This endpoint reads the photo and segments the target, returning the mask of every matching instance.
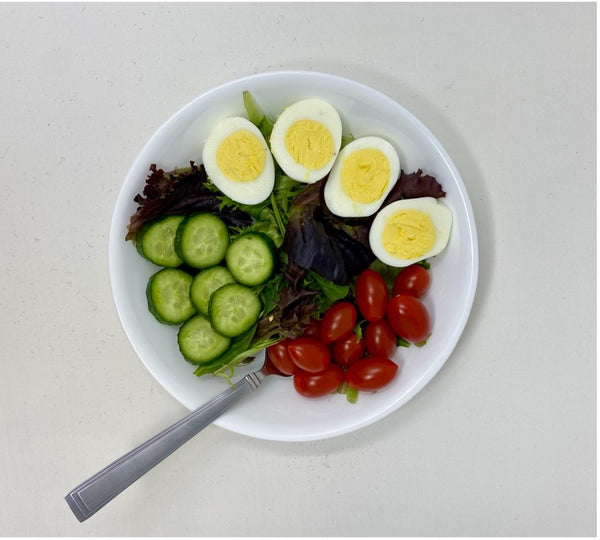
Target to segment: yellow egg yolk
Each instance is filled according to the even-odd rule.
[[[311,170],[316,170],[325,166],[331,158],[333,151],[333,139],[330,132],[325,126],[318,122],[313,120],[304,119],[292,123],[285,134],[285,145],[288,152],[293,159],[298,163]]]
[[[373,203],[382,196],[390,180],[391,167],[388,159],[380,150],[369,148],[353,151],[343,162],[341,172],[341,184],[344,191],[352,200],[364,204]]]
[[[433,223],[429,215],[421,211],[408,209],[399,211],[390,217],[386,222],[383,231],[382,240],[385,250],[393,256],[403,259],[411,259],[423,256],[433,247],[436,235]]]
[[[250,181],[256,179],[260,174],[264,168],[266,159],[265,154],[265,150],[256,136],[248,130],[239,130],[226,137],[219,145],[216,154],[217,164],[222,173],[233,181],[244,182]]]

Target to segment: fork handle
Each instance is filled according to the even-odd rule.
[[[233,386],[226,390],[171,426],[110,464],[72,490],[65,498],[69,506],[77,518],[81,522],[89,518],[142,476],[220,416],[245,394],[259,387],[264,377],[259,373],[250,373]]]

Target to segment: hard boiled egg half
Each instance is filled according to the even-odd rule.
[[[237,202],[245,204],[257,204],[268,198],[274,188],[274,162],[265,139],[257,127],[244,117],[229,117],[220,121],[211,132],[205,144],[202,154],[202,160],[208,176],[221,192]]]
[[[398,179],[400,171],[400,163],[398,155],[394,147],[389,142],[379,137],[369,136],[356,139],[342,149],[335,163],[325,184],[324,193],[325,203],[331,212],[341,217],[359,217],[370,216],[378,210]]]
[[[342,126],[340,117],[336,109],[325,101],[315,98],[309,98],[295,103],[284,109],[275,122],[270,138],[271,150],[275,159],[286,175],[295,180],[306,183],[313,183],[327,175],[331,169],[341,147]]]
[[[444,204],[432,196],[412,199],[404,199],[391,203],[383,208],[376,216],[370,228],[369,239],[371,249],[377,258],[386,264],[396,267],[404,267],[439,254],[446,247],[449,237],[453,219],[451,210]]]

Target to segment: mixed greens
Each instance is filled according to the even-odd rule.
[[[331,213],[324,204],[323,189],[326,178],[309,185],[287,177],[277,166],[273,191],[264,202],[254,205],[240,204],[221,193],[209,179],[203,165],[190,162],[189,166],[166,172],[152,164],[142,193],[133,198],[138,207],[129,224],[126,239],[136,244],[140,253],[148,258],[143,246],[143,239],[149,227],[172,215],[177,225],[193,216],[209,214],[219,217],[226,226],[232,242],[245,235],[254,234],[268,238],[273,247],[273,268],[267,278],[256,284],[231,283],[228,287],[242,287],[250,289],[260,300],[260,310],[251,327],[227,338],[226,348],[219,342],[218,354],[207,360],[198,360],[181,350],[185,358],[196,365],[195,374],[199,376],[207,374],[230,377],[236,366],[251,359],[259,352],[285,339],[300,336],[335,303],[353,296],[357,276],[368,267],[376,268],[390,285],[399,269],[388,267],[376,259],[369,245],[368,234],[373,218],[340,218]],[[436,179],[418,170],[409,174],[401,170],[400,178],[386,199],[384,205],[404,198],[427,197],[444,197],[445,193]],[[243,100],[249,120],[257,126],[268,141],[274,122],[266,116],[248,91],[243,93]],[[182,252],[168,253],[173,269],[193,277],[200,273],[197,267],[190,266]],[[157,315],[155,308],[157,302],[149,297],[149,306],[159,321],[171,324],[182,324],[180,336],[188,323],[177,319],[167,320]],[[189,317],[206,317],[195,306]],[[344,136],[342,144],[347,144],[353,137]],[[205,321],[195,318],[194,325],[203,325]],[[158,272],[151,279],[149,285],[157,281]],[[224,260],[217,266],[227,268]]]

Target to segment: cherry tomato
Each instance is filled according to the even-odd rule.
[[[316,339],[304,337],[300,337],[292,340],[287,344],[287,350],[290,357],[294,364],[300,369],[311,373],[315,373],[323,371],[329,366],[331,359],[331,354],[329,348],[324,344]]]
[[[389,323],[397,335],[413,343],[419,343],[425,341],[430,334],[431,327],[430,318],[427,310],[423,303],[416,297],[404,294],[392,296],[389,302],[387,313]]]
[[[285,339],[277,343],[268,347],[266,352],[268,357],[278,371],[285,375],[292,375],[296,367],[289,354],[287,347],[291,340],[289,339]]]
[[[261,372],[266,375],[275,374],[281,376],[289,376],[289,374],[282,373],[273,363],[267,354],[265,358],[265,362],[261,370]]]
[[[350,335],[335,342],[334,343],[332,349],[332,360],[342,367],[346,367],[363,357],[365,350],[365,341],[352,332]]]
[[[303,337],[310,337],[316,339],[320,339],[321,333],[321,321],[317,319],[314,319],[303,333]]]
[[[312,398],[325,396],[335,391],[344,380],[344,372],[337,364],[330,364],[327,369],[319,373],[312,373],[300,370],[294,374],[293,383],[297,392],[303,396]]]
[[[356,324],[358,314],[355,306],[351,303],[347,301],[342,301],[334,304],[326,311],[323,317],[321,325],[321,340],[325,343],[331,343],[340,339],[352,332]]]
[[[393,284],[392,291],[392,295],[403,294],[408,294],[418,298],[422,297],[429,287],[430,283],[430,273],[420,265],[414,264],[403,269],[396,277]]]
[[[369,391],[375,391],[385,386],[393,379],[397,372],[398,368],[397,364],[385,357],[375,356],[373,357],[366,357],[352,364],[346,372],[346,381],[347,385],[358,390]]]
[[[392,328],[385,318],[380,320],[368,323],[365,329],[364,336],[365,345],[368,352],[373,356],[381,356],[388,357],[392,355],[396,348],[397,338]]]
[[[367,321],[375,321],[381,319],[385,316],[389,295],[386,283],[379,273],[371,269],[366,269],[358,276],[356,284],[356,300],[358,308],[361,313]]]

